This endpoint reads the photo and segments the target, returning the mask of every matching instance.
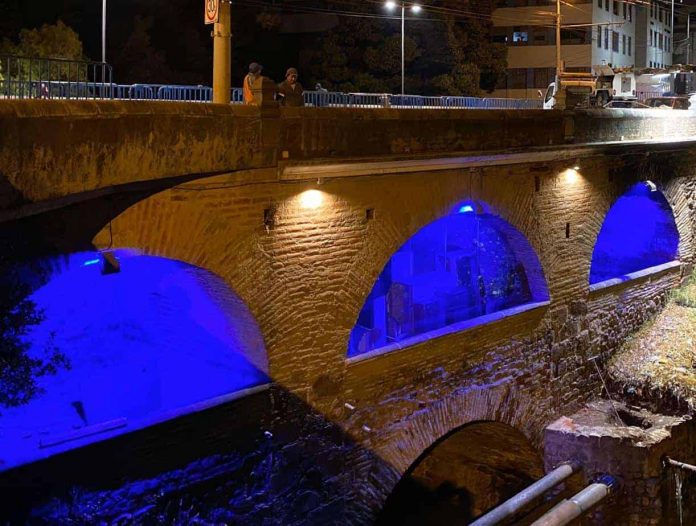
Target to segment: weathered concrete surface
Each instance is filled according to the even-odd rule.
[[[3,207],[24,201],[36,202],[117,185],[189,175],[202,175],[276,166],[278,159],[289,160],[323,157],[360,157],[385,154],[442,153],[453,151],[555,144],[563,144],[562,115],[539,112],[422,111],[330,109],[263,109],[248,106],[150,102],[94,101],[0,101],[0,163],[3,187],[0,196]]]
[[[27,203],[39,203],[131,184],[174,178],[199,177],[242,170],[270,168],[325,159],[351,160],[448,156],[464,152],[506,151],[563,145],[570,142],[624,141],[643,138],[670,139],[696,136],[696,120],[687,112],[584,112],[473,110],[400,110],[328,108],[263,108],[235,105],[116,101],[18,101],[0,101],[0,210],[10,210]]]

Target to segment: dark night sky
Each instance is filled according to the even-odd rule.
[[[86,54],[91,58],[97,58],[100,54],[101,16],[102,0],[20,0],[13,2],[9,0],[9,4],[15,3],[19,12],[20,22],[20,27],[30,28],[39,26],[45,23],[53,23],[60,19],[78,31],[85,47]],[[162,2],[147,0],[108,0],[108,6],[109,24],[114,30],[131,24],[134,16],[138,14],[149,14],[152,10],[148,7]],[[189,0],[178,4],[188,4],[190,15],[193,16],[202,13],[201,2],[197,0]]]
[[[150,20],[149,33],[153,50],[162,56],[166,64],[165,72],[160,69],[153,75],[160,83],[210,84],[212,71],[212,40],[210,36],[211,27],[203,23],[204,0],[107,0],[107,61],[114,66],[115,80],[119,82],[148,82],[154,79],[143,79],[121,60],[125,42],[134,31],[135,17],[140,16]],[[298,65],[300,50],[312,45],[308,35],[283,35],[271,30],[264,32],[256,21],[257,15],[263,11],[263,4],[279,6],[286,3],[267,0],[245,0],[241,3],[249,6],[233,5],[233,84],[240,85],[248,64],[253,61],[263,62],[269,76],[281,78],[286,67]],[[102,0],[0,0],[0,41],[4,38],[15,39],[21,28],[34,28],[46,23],[53,24],[59,19],[77,31],[83,43],[85,55],[92,60],[101,60],[101,18]],[[286,0],[288,5],[313,4],[317,0]]]

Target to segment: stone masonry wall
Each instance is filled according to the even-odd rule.
[[[696,504],[693,493],[693,476],[687,472],[680,472],[683,481],[681,509],[682,517],[680,522],[678,504],[675,498],[674,470],[664,465],[666,457],[677,459],[692,458],[696,453],[696,429],[690,417],[681,418],[628,409],[620,402],[614,404],[626,425],[618,425],[607,401],[595,402],[569,418],[563,417],[547,428],[545,436],[545,459],[548,471],[570,458],[582,465],[582,470],[567,481],[565,490],[568,495],[572,495],[605,474],[613,475],[617,482],[616,488],[607,500],[582,521],[586,524],[610,524],[620,526],[676,525],[693,523]],[[631,420],[633,414],[638,417]]]
[[[244,423],[258,414],[259,426],[235,427],[236,438],[251,454],[243,460],[226,450],[225,441],[196,455],[199,437],[221,436],[234,412],[212,423],[201,414],[181,418],[190,429],[201,423],[193,436],[173,430],[167,439],[190,450],[180,458],[164,455],[156,473],[144,474],[128,463],[117,481],[93,467],[64,481],[62,493],[32,501],[36,513],[57,522],[72,513],[77,524],[87,522],[85,509],[98,518],[105,501],[118,502],[101,519],[124,513],[125,523],[151,520],[179,496],[184,510],[212,523],[227,508],[229,523],[253,523],[265,515],[270,523],[368,524],[400,477],[427,448],[457,427],[479,420],[500,421],[521,431],[539,448],[544,427],[559,415],[572,412],[599,393],[600,384],[590,357],[607,355],[662,306],[668,290],[680,280],[681,270],[675,268],[591,293],[587,286],[593,246],[608,208],[633,182],[649,177],[662,189],[673,207],[681,237],[680,253],[683,264],[692,265],[693,200],[696,177],[688,154],[664,153],[626,158],[592,158],[581,160],[579,174],[569,173],[563,164],[533,164],[475,170],[326,180],[324,184],[271,182],[239,186],[230,175],[189,182],[146,198],[119,215],[93,241],[99,246],[135,247],[151,254],[184,261],[217,273],[246,303],[258,321],[265,339],[276,402],[263,411],[244,415]],[[550,291],[550,305],[366,360],[346,360],[349,334],[372,285],[393,252],[421,227],[449,212],[460,201],[479,199],[525,235],[539,256]],[[158,440],[140,432],[127,439],[143,443],[130,460],[147,459]],[[320,190],[324,202],[316,209],[302,208],[301,195],[308,189]],[[91,241],[90,217],[83,217],[85,239],[79,241],[80,221],[76,221],[76,244]],[[38,462],[16,477],[35,479],[47,468]],[[257,448],[260,428],[273,434],[272,447]],[[185,480],[175,494],[165,481]],[[264,225],[265,210],[275,211],[273,224]],[[69,457],[78,461],[83,453],[78,450]],[[81,214],[79,207],[62,213]],[[178,469],[192,474],[175,477]],[[131,490],[141,497],[130,499]]]

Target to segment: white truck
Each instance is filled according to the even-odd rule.
[[[593,66],[591,73],[582,73],[564,72],[552,83],[548,87],[544,99],[544,109],[551,109],[557,107],[571,108],[578,105],[587,106],[601,107],[613,100],[621,100],[626,101],[637,100],[637,88],[636,75],[631,69],[623,68],[614,68],[604,65]],[[559,83],[562,89],[561,93],[556,87]]]

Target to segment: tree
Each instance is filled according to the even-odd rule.
[[[120,52],[114,60],[115,69],[119,72],[119,82],[154,83],[165,83],[172,74],[167,64],[165,54],[151,45],[150,30],[153,24],[153,17],[144,17],[137,15],[133,22],[134,29],[124,44]]]
[[[1,47],[2,53],[30,57],[82,60],[84,59],[82,43],[78,34],[60,20],[55,24],[51,25],[45,24],[37,29],[22,29],[19,34],[19,41],[15,43],[6,38]]]
[[[400,92],[401,80],[401,35],[389,21],[346,17],[340,19],[338,26],[327,34],[321,35],[318,39],[320,43],[304,57],[303,68],[313,82],[318,81],[331,90],[350,92],[362,91],[367,92]],[[410,73],[410,67],[419,56],[417,41],[408,36],[405,40],[405,56],[406,70],[410,74],[407,78],[407,87],[420,83]]]
[[[76,32],[59,20],[56,24],[50,25],[46,24],[37,29],[21,29],[17,43],[6,38],[0,45],[0,54],[13,55],[27,58],[8,61],[5,65],[4,77],[17,81],[25,82],[30,79],[45,81],[67,81],[86,80],[88,76],[88,69],[85,65],[80,66],[70,63],[57,61],[53,62],[37,60],[27,60],[36,58],[45,59],[66,59],[80,61],[84,59],[81,39]],[[27,83],[22,89],[31,86]]]
[[[67,357],[51,344],[40,350],[32,349],[27,339],[30,328],[43,320],[43,313],[29,297],[31,286],[23,278],[21,269],[7,259],[4,255],[13,252],[5,241],[0,257],[0,331],[0,408],[10,408],[25,404],[42,392],[37,380],[43,376],[56,373],[60,367],[70,368]]]
[[[490,37],[490,8],[480,12],[480,2],[475,6],[468,0],[442,0],[433,5],[449,9],[442,15],[436,10],[425,20],[411,19],[407,21],[405,49],[406,92],[426,95],[480,95],[482,90],[491,91],[506,69],[506,50],[504,46],[492,43]],[[303,66],[313,81],[320,81],[324,86],[337,91],[370,91],[399,93],[401,83],[401,45],[400,24],[393,20],[379,20],[362,18],[340,17],[338,26],[329,33],[319,36],[314,50],[306,54]]]

